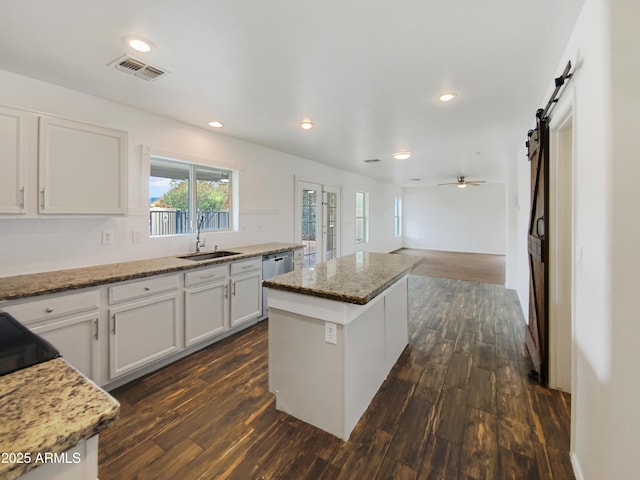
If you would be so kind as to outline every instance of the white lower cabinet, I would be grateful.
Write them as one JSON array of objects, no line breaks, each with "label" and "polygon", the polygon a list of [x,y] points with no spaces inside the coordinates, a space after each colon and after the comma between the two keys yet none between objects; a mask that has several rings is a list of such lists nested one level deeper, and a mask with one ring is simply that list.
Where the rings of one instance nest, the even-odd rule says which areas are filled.
[{"label": "white lower cabinet", "polygon": [[99,329],[99,319],[98,312],[64,318],[49,323],[45,323],[29,328],[35,333],[43,337],[58,349],[62,354],[64,359],[75,368],[87,377],[98,383],[99,367],[98,355]]},{"label": "white lower cabinet", "polygon": [[123,305],[109,310],[110,318],[110,375],[112,379],[142,367],[180,350],[179,336],[178,293],[146,299],[142,301]]},{"label": "white lower cabinet", "polygon": [[100,384],[99,371],[99,341],[100,319],[99,308],[100,302],[98,290],[73,294],[48,296],[39,300],[1,307],[33,332],[43,337],[62,353],[63,358],[76,369],[95,382]]},{"label": "white lower cabinet", "polygon": [[229,294],[228,265],[199,270],[185,274],[185,347],[214,337],[229,329]]},{"label": "white lower cabinet", "polygon": [[237,262],[231,263],[231,288],[230,323],[232,327],[257,318],[262,314],[262,258],[258,258]]},{"label": "white lower cabinet", "polygon": [[179,295],[177,275],[163,277],[151,277],[144,280],[109,288],[109,297],[113,303],[116,299],[128,299],[127,303],[109,308],[109,377],[113,379],[155,362],[182,349],[180,332],[181,322]]}]

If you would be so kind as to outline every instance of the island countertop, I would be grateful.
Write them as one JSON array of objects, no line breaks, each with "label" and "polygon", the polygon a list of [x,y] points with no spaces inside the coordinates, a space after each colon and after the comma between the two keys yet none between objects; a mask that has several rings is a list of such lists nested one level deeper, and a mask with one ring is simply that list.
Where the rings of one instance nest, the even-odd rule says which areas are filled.
[{"label": "island countertop", "polygon": [[0,480],[11,480],[40,465],[36,461],[38,453],[62,453],[77,445],[80,441],[89,439],[103,430],[118,417],[120,406],[116,400],[70,366],[60,357],[0,377],[0,452],[30,454],[29,463],[0,463]]},{"label": "island countertop", "polygon": [[358,252],[319,264],[313,267],[280,275],[264,281],[263,286],[270,288],[362,305],[366,304],[382,292],[421,261],[422,257],[403,255],[368,252]]},{"label": "island countertop", "polygon": [[[271,242],[262,244],[228,248],[223,249],[239,253],[235,255],[202,261],[193,261],[175,256],[171,256],[121,262],[46,272],[28,274],[5,277],[0,277],[0,302],[4,301],[30,297],[101,285],[196,268],[235,261],[268,254],[277,253],[302,247],[303,245],[279,242]],[[201,252],[208,253],[209,249]]]}]

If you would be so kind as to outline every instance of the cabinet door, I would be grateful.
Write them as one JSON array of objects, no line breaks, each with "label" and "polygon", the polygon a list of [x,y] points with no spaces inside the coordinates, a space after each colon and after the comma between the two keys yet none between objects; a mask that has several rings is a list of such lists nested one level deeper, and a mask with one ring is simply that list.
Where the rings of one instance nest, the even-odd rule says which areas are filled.
[{"label": "cabinet door", "polygon": [[185,342],[186,346],[208,339],[228,329],[228,313],[229,309],[228,302],[228,282],[225,281],[220,283],[203,285],[185,290]]},{"label": "cabinet door", "polygon": [[262,284],[262,276],[260,271],[245,275],[231,278],[231,326],[235,326],[244,322],[257,318],[261,315],[262,305],[261,297],[262,293],[261,282]]},{"label": "cabinet door", "polygon": [[23,214],[25,210],[26,167],[27,157],[26,113],[5,107],[0,107],[0,213]]},{"label": "cabinet door", "polygon": [[99,384],[98,374],[99,370],[98,360],[99,322],[99,312],[95,312],[77,316],[60,318],[53,322],[30,327],[30,330],[46,339],[60,352],[65,360],[84,375]]},{"label": "cabinet door", "polygon": [[110,320],[110,375],[112,379],[137,369],[180,350],[179,337],[178,292],[173,294],[155,297],[142,301],[123,305],[109,310]]},{"label": "cabinet door", "polygon": [[42,116],[39,120],[39,212],[43,214],[124,214],[126,199],[127,136],[125,132],[117,131],[62,119]]}]

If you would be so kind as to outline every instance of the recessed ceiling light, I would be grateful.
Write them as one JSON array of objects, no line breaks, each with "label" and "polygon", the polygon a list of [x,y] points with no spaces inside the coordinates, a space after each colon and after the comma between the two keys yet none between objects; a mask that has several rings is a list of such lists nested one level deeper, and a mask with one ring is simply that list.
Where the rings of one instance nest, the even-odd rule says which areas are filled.
[{"label": "recessed ceiling light", "polygon": [[439,100],[442,102],[448,102],[452,100],[457,97],[457,93],[453,92],[446,92],[448,93],[444,93],[439,96]]},{"label": "recessed ceiling light", "polygon": [[416,182],[421,181],[421,178],[413,178],[409,179],[409,181]]},{"label": "recessed ceiling light", "polygon": [[412,153],[408,151],[400,151],[393,154],[393,157],[398,160],[403,160],[407,159],[411,157]]},{"label": "recessed ceiling light", "polygon": [[314,123],[309,120],[304,120],[300,123],[300,127],[306,130],[310,130],[311,129],[315,126]]},{"label": "recessed ceiling light", "polygon": [[212,121],[208,123],[208,125],[214,128],[221,128],[225,125],[222,122],[218,121]]},{"label": "recessed ceiling light", "polygon": [[151,42],[138,37],[132,37],[127,40],[128,45],[135,50],[139,52],[146,53],[151,50]]}]

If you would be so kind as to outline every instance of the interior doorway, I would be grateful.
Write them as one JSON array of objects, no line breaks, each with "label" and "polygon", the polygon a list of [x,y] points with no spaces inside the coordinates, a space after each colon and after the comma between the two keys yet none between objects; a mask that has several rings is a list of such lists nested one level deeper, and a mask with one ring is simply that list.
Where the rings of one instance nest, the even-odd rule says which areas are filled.
[{"label": "interior doorway", "polygon": [[304,244],[304,267],[311,267],[318,263],[337,258],[340,254],[340,205],[341,189],[338,187],[305,180],[296,180],[295,197],[295,242]]},{"label": "interior doorway", "polygon": [[573,352],[572,329],[573,276],[574,254],[573,248],[574,228],[574,190],[573,186],[574,144],[574,125],[571,107],[556,115],[557,121],[551,122],[550,155],[550,209],[549,296],[549,387],[571,393],[572,389],[572,368]]}]

